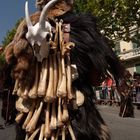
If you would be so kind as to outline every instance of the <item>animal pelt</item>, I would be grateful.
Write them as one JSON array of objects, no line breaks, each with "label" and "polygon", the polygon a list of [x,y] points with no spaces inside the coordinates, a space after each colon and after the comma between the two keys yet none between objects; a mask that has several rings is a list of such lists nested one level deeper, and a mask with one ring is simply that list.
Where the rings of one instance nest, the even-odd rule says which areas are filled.
[{"label": "animal pelt", "polygon": [[[96,24],[96,18],[91,15],[77,15],[72,12],[67,12],[62,16],[56,17],[58,20],[62,18],[64,23],[70,23],[71,27],[70,37],[71,41],[75,43],[75,47],[71,51],[71,62],[77,66],[78,73],[79,77],[73,82],[73,87],[79,90],[83,93],[85,97],[85,101],[83,105],[76,110],[74,110],[69,106],[69,112],[72,126],[77,140],[108,140],[110,139],[109,132],[107,126],[103,120],[95,106],[95,94],[93,91],[92,86],[95,86],[96,82],[102,81],[107,77],[109,73],[113,75],[117,83],[122,77],[123,72],[123,68],[115,54],[109,46],[105,38],[101,35],[97,29]],[[20,25],[18,29],[14,39],[13,44],[11,44],[11,49],[9,46],[9,53],[7,47],[6,55],[8,62],[13,63],[14,67],[14,75],[19,69],[19,73],[23,71],[28,73],[22,75],[21,80],[24,76],[27,77],[32,77],[25,75],[35,70],[28,64],[32,64],[35,61],[32,56],[33,56],[33,52],[29,51],[29,54],[27,50],[32,47],[27,43],[25,37],[25,33],[27,32],[27,28],[24,20]],[[38,19],[39,12],[31,16],[32,23],[35,23]],[[23,44],[20,51],[16,47],[14,52],[14,47],[19,45],[16,43]],[[23,64],[27,66],[23,68]],[[68,140],[71,138],[67,137],[66,139]],[[31,57],[27,56],[31,54]],[[92,73],[95,71],[97,73]]]},{"label": "animal pelt", "polygon": [[[27,26],[25,20],[23,20],[20,24],[18,28],[17,27],[17,31],[12,42],[6,46],[5,53],[6,62],[9,64],[13,66],[11,73],[14,79],[18,79],[23,80],[23,84],[24,83],[28,84],[25,81],[27,81],[26,77],[28,76],[26,75],[31,75],[28,77],[31,77],[30,79],[28,78],[28,83],[32,83],[32,80],[33,82],[35,76],[34,75],[35,73],[34,68],[34,64],[35,60],[32,47],[31,46],[27,41],[25,37],[25,35],[27,31]],[[39,11],[31,16],[31,20],[33,20],[33,24],[34,24],[38,21],[40,13]]]},{"label": "animal pelt", "polygon": [[[101,140],[108,140],[110,139],[109,134],[109,132],[106,125],[100,115],[94,104],[95,94],[92,90],[92,86],[98,85],[95,83],[99,83],[102,81],[107,77],[109,73],[113,76],[116,81],[117,85],[119,81],[119,80],[123,78],[124,70],[123,66],[120,64],[119,60],[111,48],[108,44],[107,39],[100,34],[96,26],[96,18],[91,15],[76,15],[75,13],[69,12],[65,14],[62,16],[56,18],[61,19],[63,19],[64,23],[70,23],[71,27],[70,37],[71,41],[75,43],[75,47],[73,49],[72,47],[71,55],[72,63],[76,64],[79,76],[77,80],[73,82],[74,86],[83,92],[86,98],[86,100],[83,106],[78,109],[75,113],[71,112],[70,115],[72,115],[72,125],[75,131],[74,131],[76,135],[77,140],[84,139],[90,140],[94,139]],[[92,108],[89,107],[92,106]]]},{"label": "animal pelt", "polygon": [[[58,16],[59,14],[59,16],[65,13],[71,9],[72,9],[73,5],[73,0],[59,0],[53,7],[53,9],[52,7],[48,15],[51,16],[49,15],[53,15],[50,13],[52,13]],[[36,0],[36,7],[40,10],[44,9],[42,8],[51,0]]]},{"label": "animal pelt", "polygon": [[73,86],[82,92],[86,98],[83,106],[79,107],[76,111],[69,108],[70,114],[72,120],[72,124],[77,140],[94,140],[92,139],[99,140],[108,140],[110,139],[109,130],[107,126],[102,118],[95,105],[95,94],[91,85],[90,86],[87,82],[83,82],[81,83],[78,79],[73,82]]},{"label": "animal pelt", "polygon": [[79,76],[79,78],[83,81],[91,81],[89,80],[92,74],[94,79],[94,75],[93,71],[96,71],[96,75],[98,73],[99,76],[95,76],[97,77],[96,81],[100,81],[106,77],[107,77],[109,73],[114,76],[115,79],[118,84],[119,79],[123,78],[124,73],[124,69],[122,65],[120,63],[118,58],[115,54],[112,49],[108,44],[108,39],[101,35],[98,30],[96,24],[96,18],[90,14],[86,15],[81,15],[83,14],[78,15],[74,13],[70,12],[69,12],[61,16],[56,18],[63,19],[64,23],[70,23],[71,27],[70,37],[72,42],[74,42],[76,47],[72,48],[71,54],[72,62],[76,64],[78,70]]}]

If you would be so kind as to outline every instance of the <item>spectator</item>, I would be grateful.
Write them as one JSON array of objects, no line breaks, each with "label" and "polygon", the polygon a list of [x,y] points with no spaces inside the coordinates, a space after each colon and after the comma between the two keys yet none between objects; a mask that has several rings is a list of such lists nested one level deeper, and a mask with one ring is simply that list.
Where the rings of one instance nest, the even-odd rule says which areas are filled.
[{"label": "spectator", "polygon": [[108,91],[107,89],[108,95],[108,99],[111,100],[112,100],[113,94],[112,90],[113,80],[111,77],[112,76],[108,76],[106,80],[105,80],[107,87]]}]

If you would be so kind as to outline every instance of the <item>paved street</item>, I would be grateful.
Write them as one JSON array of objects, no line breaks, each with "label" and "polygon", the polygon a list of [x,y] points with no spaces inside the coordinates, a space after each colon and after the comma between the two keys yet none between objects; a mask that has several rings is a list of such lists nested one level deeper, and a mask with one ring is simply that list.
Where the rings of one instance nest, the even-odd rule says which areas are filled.
[{"label": "paved street", "polygon": [[[15,140],[16,135],[15,126],[16,125],[12,125],[4,127],[4,129],[0,129],[0,140]],[[1,106],[2,103],[0,99],[0,125],[4,126],[4,121],[1,117],[1,110],[2,104]]]},{"label": "paved street", "polygon": [[99,109],[104,119],[108,125],[111,132],[111,139],[114,140],[140,140],[140,110],[135,109],[135,118],[122,118],[118,116],[119,109],[118,107],[102,106],[98,106]]},{"label": "paved street", "polygon": [[[119,109],[118,107],[104,106],[98,106],[98,108],[102,115],[104,119],[108,125],[111,132],[111,136],[112,140],[140,140],[140,110],[135,110],[135,118],[122,118],[118,116]],[[10,127],[6,127],[6,129],[0,129],[0,140],[14,140],[15,138],[15,126],[8,126]],[[4,122],[1,117],[0,119],[0,124],[3,124]],[[1,108],[1,104],[0,106]]]}]

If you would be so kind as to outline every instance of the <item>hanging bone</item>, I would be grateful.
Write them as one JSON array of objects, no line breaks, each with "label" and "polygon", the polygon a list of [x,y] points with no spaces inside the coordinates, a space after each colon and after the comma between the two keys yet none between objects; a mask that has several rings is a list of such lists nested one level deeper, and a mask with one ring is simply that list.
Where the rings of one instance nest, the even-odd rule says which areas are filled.
[{"label": "hanging bone", "polygon": [[31,123],[28,124],[26,128],[26,131],[29,132],[33,132],[35,129],[40,116],[42,110],[43,104],[43,102],[40,102],[39,104],[39,108],[38,106],[37,110],[33,116],[31,120]]},{"label": "hanging bone", "polygon": [[29,111],[25,120],[22,126],[22,127],[24,130],[30,121],[32,117],[35,106],[35,102],[33,102],[32,107],[31,105],[30,111]]},{"label": "hanging bone", "polygon": [[54,95],[53,82],[54,78],[52,77],[54,77],[53,68],[53,64],[52,55],[50,55],[49,60],[49,66],[50,64],[49,71],[49,79],[48,88],[46,92],[46,97],[45,95],[44,101],[49,102],[53,102],[55,98]]},{"label": "hanging bone", "polygon": [[42,63],[41,71],[40,75],[40,79],[39,82],[38,89],[37,93],[39,97],[44,97],[45,95],[46,90],[47,86],[48,71],[48,59],[44,59]]},{"label": "hanging bone", "polygon": [[38,62],[36,62],[36,67],[35,78],[34,83],[32,87],[29,92],[29,97],[35,99],[33,98],[37,98],[37,94],[38,84],[39,79],[38,81],[39,77],[38,66]]},{"label": "hanging bone", "polygon": [[50,23],[45,20],[46,19],[46,15],[50,7],[51,7],[59,0],[52,0],[48,2],[43,9],[40,16],[39,22],[34,25],[33,26],[29,16],[28,7],[28,3],[26,0],[25,7],[26,23],[27,23],[28,31],[26,34],[26,37],[28,41],[29,41],[32,46],[34,50],[34,53],[37,58],[37,60],[42,62],[43,58],[47,58],[48,56],[49,48],[49,44],[46,39],[48,35],[49,36],[52,37],[52,28]]},{"label": "hanging bone", "polygon": [[65,63],[64,56],[64,48],[62,47],[64,47],[63,43],[63,39],[62,38],[63,34],[61,26],[62,26],[62,22],[63,21],[59,22],[59,41],[61,54],[62,58],[61,56],[61,60],[60,64],[62,68],[61,67],[62,71],[62,79],[59,87],[57,92],[57,96],[63,98],[67,96],[67,87],[66,84],[67,86],[66,82],[67,84],[66,75]]},{"label": "hanging bone", "polygon": [[42,124],[41,127],[40,131],[39,140],[43,140],[44,134],[45,124]]},{"label": "hanging bone", "polygon": [[50,102],[49,104],[48,102],[47,107],[45,111],[45,129],[44,134],[45,138],[49,138],[51,135],[50,122]]}]

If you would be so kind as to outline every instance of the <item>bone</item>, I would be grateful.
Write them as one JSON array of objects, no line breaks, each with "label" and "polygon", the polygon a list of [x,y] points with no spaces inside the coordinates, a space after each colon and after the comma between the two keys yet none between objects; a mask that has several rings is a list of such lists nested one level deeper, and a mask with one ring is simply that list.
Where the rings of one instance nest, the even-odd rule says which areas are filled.
[{"label": "bone", "polygon": [[62,122],[67,122],[69,118],[68,109],[67,110],[67,105],[66,101],[64,101],[63,106],[63,111],[62,118]]},{"label": "bone", "polygon": [[25,137],[25,140],[28,140],[29,136],[28,132]]},{"label": "bone", "polygon": [[67,83],[66,74],[65,65],[64,58],[63,56],[61,60],[62,72],[62,78],[61,83],[59,87],[57,92],[57,96],[63,98],[67,96],[67,88],[66,90],[67,86],[66,88]]},{"label": "bone", "polygon": [[48,68],[48,59],[45,59],[43,62],[41,70],[39,83],[38,87],[38,91],[37,92],[39,97],[44,97],[46,92],[46,87],[47,89],[46,85],[47,87],[47,82]]},{"label": "bone", "polygon": [[55,34],[54,41],[56,48],[58,45],[58,30],[59,26],[58,28],[58,23],[56,19],[56,30]]},{"label": "bone", "polygon": [[55,140],[56,137],[54,131],[51,136],[51,140]]},{"label": "bone", "polygon": [[41,127],[39,138],[39,140],[43,140],[44,134],[45,124],[42,124]]},{"label": "bone", "polygon": [[32,117],[35,106],[35,102],[33,102],[32,106],[24,122],[22,126],[23,129],[25,129],[27,125],[30,121]]},{"label": "bone", "polygon": [[55,23],[56,21],[55,33],[54,37],[54,41],[51,40],[50,42],[51,46],[51,49],[55,50],[54,51],[55,54],[58,50],[58,23],[56,19]]},{"label": "bone", "polygon": [[56,95],[58,83],[58,69],[56,59],[56,54],[53,54],[52,56],[53,60],[53,64],[54,72],[53,70],[54,74],[54,78],[53,76],[54,80],[53,78],[54,85],[53,83],[54,93],[53,91],[54,95],[55,100],[56,99]]},{"label": "bone", "polygon": [[62,111],[61,102],[61,98],[59,98],[58,101],[58,108],[57,121],[57,125],[58,127],[62,127],[63,126],[62,117]]},{"label": "bone", "polygon": [[54,84],[53,77],[54,77],[53,70],[53,64],[52,55],[50,55],[49,60],[50,64],[49,71],[49,79],[48,88],[46,92],[46,95],[44,99],[45,102],[53,102],[55,98],[54,95],[53,82]]},{"label": "bone", "polygon": [[63,126],[62,131],[62,140],[66,140],[66,133],[65,135],[66,131],[65,133],[65,128]]},{"label": "bone", "polygon": [[76,104],[79,106],[83,105],[84,103],[85,98],[83,94],[83,93],[78,90],[76,90]]},{"label": "bone", "polygon": [[[34,111],[32,116],[29,122],[26,126],[25,130],[27,131],[25,132],[29,132],[26,130],[28,130],[33,122],[35,117],[36,117],[37,109],[37,107]],[[30,131],[29,133],[31,133]]]},{"label": "bone", "polygon": [[45,27],[45,20],[46,22],[45,18],[46,20],[46,15],[48,12],[49,8],[50,8],[59,0],[52,0],[48,2],[43,9],[40,16],[39,23],[40,25]]},{"label": "bone", "polygon": [[38,85],[39,77],[38,66],[38,62],[36,62],[36,69],[35,76],[36,74],[35,79],[35,80],[33,85],[29,92],[29,97],[34,99],[37,98],[37,93]]},{"label": "bone", "polygon": [[21,95],[21,96],[23,99],[27,99],[28,98],[29,88],[27,87],[25,87],[24,91]]},{"label": "bone", "polygon": [[24,99],[20,97],[19,97],[16,102],[16,109],[20,112],[28,113],[30,108],[31,108],[31,100],[29,99]]},{"label": "bone", "polygon": [[72,140],[76,140],[76,138],[72,128],[69,122],[68,125],[69,126],[67,126],[70,133],[70,134]]},{"label": "bone", "polygon": [[27,27],[29,27],[33,26],[30,19],[28,8],[28,1],[26,1],[25,6],[25,20],[26,18]]},{"label": "bone", "polygon": [[12,95],[16,95],[19,88],[19,81],[20,80],[16,79],[14,87],[12,94]]},{"label": "bone", "polygon": [[57,128],[57,124],[56,111],[56,106],[55,101],[52,105],[52,109],[51,113],[52,111],[51,117],[50,128],[51,130],[55,130]]},{"label": "bone", "polygon": [[62,98],[66,97],[67,93],[67,91],[66,87],[67,89],[66,84],[67,84],[66,81],[66,71],[65,66],[64,55],[63,50],[64,50],[63,46],[63,42],[62,39],[63,33],[61,28],[62,24],[62,21],[60,21],[58,27],[59,25],[59,40],[61,55],[62,55],[61,58],[61,62],[57,61],[59,62],[58,66],[60,64],[62,68],[61,67],[62,71],[62,78],[59,88],[58,86],[57,96]]},{"label": "bone", "polygon": [[35,53],[33,54],[37,57],[37,61],[38,61],[42,62],[43,58],[47,58],[48,57],[49,47],[46,47],[46,43],[48,46],[48,44],[47,40],[45,40],[47,36],[47,35],[51,35],[49,36],[52,37],[52,27],[50,23],[46,20],[46,14],[51,6],[58,0],[52,0],[48,2],[43,9],[40,16],[39,22],[37,23],[33,26],[30,19],[28,9],[28,2],[26,2],[25,7],[25,17],[28,29],[28,32],[26,34],[26,38],[30,43],[33,47],[34,46],[37,44],[39,47],[40,45],[38,52],[34,50]]},{"label": "bone", "polygon": [[35,112],[35,116],[34,114],[33,117],[31,121],[30,125],[27,125],[26,130],[28,132],[33,132],[35,130],[36,126],[37,123],[42,110],[43,104],[42,100],[39,104],[39,106],[36,113]]},{"label": "bone", "polygon": [[58,25],[59,29],[59,39],[60,49],[62,52],[62,39],[63,41],[62,35],[63,37],[62,26],[63,20],[61,20]]},{"label": "bone", "polygon": [[16,117],[15,121],[18,123],[20,123],[23,118],[24,114],[25,113],[19,113]]},{"label": "bone", "polygon": [[32,134],[29,138],[28,140],[34,140],[34,139],[39,131],[40,129],[41,128],[37,128]]},{"label": "bone", "polygon": [[70,56],[68,55],[66,56],[67,70],[67,84],[68,98],[70,100],[72,100],[74,97],[72,90],[72,81],[71,68]]},{"label": "bone", "polygon": [[47,108],[45,112],[45,133],[44,131],[45,138],[49,138],[51,135],[50,122],[50,103],[48,103],[47,106]]},{"label": "bone", "polygon": [[19,87],[17,91],[17,95],[20,97],[24,92],[25,88],[20,85],[19,86]]},{"label": "bone", "polygon": [[[62,77],[62,73],[61,60],[61,54],[58,50],[57,54],[58,68],[58,86],[59,88],[61,83]],[[57,90],[57,92],[58,92],[58,91]]]}]

